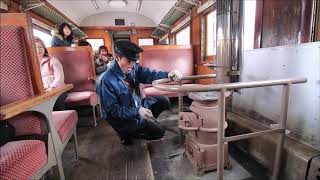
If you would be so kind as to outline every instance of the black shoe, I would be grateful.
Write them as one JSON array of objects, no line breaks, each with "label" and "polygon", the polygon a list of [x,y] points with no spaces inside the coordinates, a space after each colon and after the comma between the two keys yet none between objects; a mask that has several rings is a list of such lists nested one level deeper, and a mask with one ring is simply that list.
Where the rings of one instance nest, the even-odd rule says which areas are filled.
[{"label": "black shoe", "polygon": [[131,138],[121,138],[121,143],[126,146],[131,145],[132,145],[132,141]]}]

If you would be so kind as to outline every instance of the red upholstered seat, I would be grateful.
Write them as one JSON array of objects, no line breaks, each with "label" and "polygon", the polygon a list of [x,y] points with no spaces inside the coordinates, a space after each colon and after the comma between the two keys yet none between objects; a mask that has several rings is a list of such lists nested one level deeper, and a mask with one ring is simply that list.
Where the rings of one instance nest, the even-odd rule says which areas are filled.
[{"label": "red upholstered seat", "polygon": [[41,141],[35,140],[25,140],[23,141],[17,141],[9,142],[2,146],[1,145],[0,152],[1,156],[0,157],[0,180],[28,180],[47,163],[47,156],[46,152],[45,143]]},{"label": "red upholstered seat", "polygon": [[65,102],[68,107],[87,106],[92,106],[94,125],[95,126],[97,125],[96,120],[97,120],[95,111],[95,107],[99,104],[98,95],[97,97],[94,81],[88,79],[95,76],[95,67],[93,58],[92,53],[92,48],[85,46],[81,46],[79,47],[53,47],[48,49],[50,55],[57,58],[61,63],[63,67],[64,71],[65,83],[74,85],[74,89],[70,90],[66,99]]},{"label": "red upholstered seat", "polygon": [[69,106],[76,106],[87,105],[96,106],[98,103],[97,95],[96,92],[88,91],[85,91],[81,92],[76,92],[68,93],[68,95],[65,101],[65,103]]},{"label": "red upholstered seat", "polygon": [[[143,50],[144,50],[141,54],[140,62],[141,66],[146,67],[157,70],[170,72],[168,71],[176,70],[180,71],[184,76],[190,76],[194,75],[194,68],[193,51],[191,46],[185,46],[163,45],[155,45],[153,46],[142,46]],[[142,97],[151,96],[162,96],[177,97],[179,93],[170,92],[166,92],[155,89],[149,85],[140,85],[140,90]],[[184,81],[185,84],[192,83],[191,79]]]},{"label": "red upholstered seat", "polygon": [[66,111],[54,111],[53,114],[53,118],[55,126],[55,127],[62,142],[63,144],[67,138],[71,133],[72,135],[72,131],[75,127],[77,123],[78,119],[77,112],[73,110],[70,110]]}]

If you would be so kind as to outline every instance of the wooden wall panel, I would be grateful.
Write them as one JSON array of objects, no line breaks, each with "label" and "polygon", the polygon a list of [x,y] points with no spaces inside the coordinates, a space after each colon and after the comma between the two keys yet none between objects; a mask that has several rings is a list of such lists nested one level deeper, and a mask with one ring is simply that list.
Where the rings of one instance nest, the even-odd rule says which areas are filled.
[{"label": "wooden wall panel", "polygon": [[[215,71],[209,68],[204,66],[205,65],[197,65],[197,75],[209,74],[214,73],[215,73]],[[198,85],[199,84],[203,84],[207,85],[211,84],[215,84],[215,78],[210,78],[212,79],[203,79],[197,80]]]},{"label": "wooden wall panel", "polygon": [[[93,38],[100,38],[104,39],[105,46],[107,47],[110,52],[111,52],[112,48],[112,37],[107,33],[106,32],[104,28],[95,27],[91,28],[85,27],[86,28],[82,28],[82,29],[87,35],[89,39]],[[153,29],[148,28],[144,29],[140,28],[135,31],[138,33],[130,35],[130,40],[134,43],[138,44],[138,39],[145,38],[153,38],[149,36],[152,34],[153,30]],[[158,41],[154,39],[154,44],[157,44],[158,42]],[[109,29],[108,31],[110,31]]]},{"label": "wooden wall panel", "polygon": [[310,42],[310,28],[311,18],[312,0],[265,0],[263,4],[263,17],[262,40],[262,47],[267,47],[280,46],[299,43],[304,42]]},{"label": "wooden wall panel", "polygon": [[199,16],[197,16],[193,18],[191,24],[191,36],[190,40],[192,45],[193,45],[194,60],[197,64],[201,64],[201,17]]},{"label": "wooden wall panel", "polygon": [[[135,30],[138,32],[136,34],[132,34],[130,37],[131,41],[132,42],[138,45],[138,39],[148,38],[152,38],[151,35],[153,31],[153,29],[139,29]],[[154,44],[157,44],[158,41],[153,38],[154,42]]]}]

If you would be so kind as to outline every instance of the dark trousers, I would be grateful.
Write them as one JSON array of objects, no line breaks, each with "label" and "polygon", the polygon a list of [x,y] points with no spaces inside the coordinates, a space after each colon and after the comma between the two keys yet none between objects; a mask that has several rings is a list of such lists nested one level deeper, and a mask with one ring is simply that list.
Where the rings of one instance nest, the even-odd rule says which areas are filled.
[{"label": "dark trousers", "polygon": [[67,96],[67,92],[65,92],[61,94],[57,99],[54,106],[53,111],[61,111],[66,110],[66,104],[65,106],[64,102]]},{"label": "dark trousers", "polygon": [[[142,128],[130,134],[129,136],[134,138],[137,139],[154,140],[159,139],[163,137],[165,133],[165,129],[159,124],[158,123],[153,121],[154,120],[145,120],[145,126]],[[152,98],[153,102],[155,100],[156,102],[149,107],[145,107],[151,110],[155,118],[157,118],[161,112],[167,109],[169,109],[170,105],[170,102],[168,97],[162,96],[156,96],[152,97],[148,97],[148,98]]]}]

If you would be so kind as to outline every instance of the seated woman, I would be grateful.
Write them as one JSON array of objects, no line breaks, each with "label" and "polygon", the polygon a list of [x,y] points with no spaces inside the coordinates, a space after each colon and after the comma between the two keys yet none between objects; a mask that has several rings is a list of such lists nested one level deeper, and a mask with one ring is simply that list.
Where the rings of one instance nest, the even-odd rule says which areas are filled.
[{"label": "seated woman", "polygon": [[112,57],[110,58],[109,54],[108,53],[107,47],[105,46],[100,46],[98,52],[98,58],[95,60],[96,72],[97,75],[101,74],[107,69],[110,64]]},{"label": "seated woman", "polygon": [[73,42],[73,33],[70,25],[66,23],[63,23],[59,26],[58,31],[59,32],[54,32],[52,36],[51,45],[51,47],[67,46],[71,46],[71,45]]},{"label": "seated woman", "polygon": [[[35,36],[35,40],[36,46],[38,59],[40,63],[40,69],[44,88],[47,92],[57,87],[65,85],[64,80],[64,73],[62,65],[59,60],[53,57],[50,57],[46,48],[43,42],[40,38],[36,37]],[[65,98],[67,97],[67,93],[65,92],[59,96],[54,106],[54,111],[61,111],[66,109],[66,107],[64,103]]]}]

